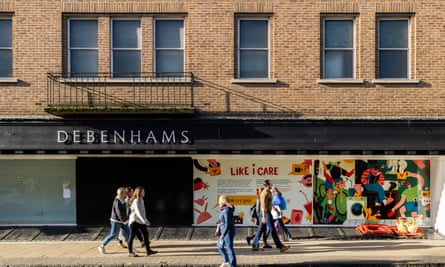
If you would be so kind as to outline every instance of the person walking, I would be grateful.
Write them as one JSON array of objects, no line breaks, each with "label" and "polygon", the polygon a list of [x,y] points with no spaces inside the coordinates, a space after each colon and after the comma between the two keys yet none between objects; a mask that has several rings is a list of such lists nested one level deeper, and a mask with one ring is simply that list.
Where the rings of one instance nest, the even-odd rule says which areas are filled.
[{"label": "person walking", "polygon": [[[121,227],[121,229],[119,230],[118,239],[118,247],[121,248],[126,249],[127,247],[128,246],[124,244],[125,236],[125,234]],[[129,216],[129,207],[128,203],[129,197],[129,192],[128,187],[124,187],[124,191],[125,195],[124,199],[126,206],[127,212],[127,216]]]},{"label": "person walking", "polygon": [[222,257],[223,262],[219,267],[236,267],[236,257],[233,245],[234,241],[235,232],[236,232],[235,224],[233,219],[233,215],[235,208],[228,197],[225,195],[221,195],[219,198],[219,203],[221,210],[219,218],[219,232],[220,230],[219,238],[217,242],[217,246],[218,250]]},{"label": "person walking", "polygon": [[125,239],[128,244],[128,239],[130,231],[128,224],[128,215],[125,200],[125,196],[126,192],[124,187],[119,187],[116,192],[116,196],[113,202],[110,220],[111,226],[111,230],[109,235],[105,237],[98,249],[101,254],[106,254],[105,247],[112,239],[118,235],[120,229],[124,230]]},{"label": "person walking", "polygon": [[[132,187],[125,187],[124,192],[125,190],[125,195],[126,195],[124,199],[126,204],[127,211],[127,215],[129,218],[130,210],[130,205],[128,204],[132,194],[133,194],[134,191]],[[118,247],[125,249],[129,247],[127,246],[123,243],[123,240],[125,240],[125,235],[123,230],[121,229],[120,229],[118,237]],[[141,247],[144,247],[146,245],[144,244],[142,235],[140,231],[139,230],[136,234],[137,239],[140,241],[141,245]],[[138,253],[137,249],[134,249],[134,252]]]},{"label": "person walking", "polygon": [[130,216],[129,220],[130,228],[130,236],[128,241],[128,245],[129,257],[137,257],[138,255],[134,252],[133,247],[133,241],[138,231],[142,232],[143,239],[146,249],[146,255],[149,256],[157,253],[158,252],[151,249],[149,239],[147,227],[151,225],[151,223],[147,216],[145,206],[144,200],[145,194],[145,189],[141,186],[137,186],[129,201],[130,209]]},{"label": "person walking", "polygon": [[273,205],[271,213],[274,220],[274,225],[276,221],[277,222],[283,233],[285,237],[285,239],[292,240],[292,236],[289,230],[286,226],[283,221],[282,214],[282,209],[283,211],[285,207],[286,206],[282,203],[286,201],[277,187],[273,187],[272,190],[273,198],[272,203]]},{"label": "person walking", "polygon": [[[257,198],[254,205],[250,208],[251,220],[254,221],[257,226],[259,226],[259,218],[258,216],[260,208],[260,193],[265,189],[263,188],[259,188],[261,189],[257,189]],[[268,233],[266,228],[263,228],[262,231],[263,248],[273,248],[267,242]],[[254,234],[246,237],[246,241],[249,246],[251,245],[251,241],[255,238],[256,232],[252,233]]]},{"label": "person walking", "polygon": [[283,245],[278,236],[275,228],[273,224],[273,220],[271,212],[272,210],[272,201],[273,197],[271,191],[273,186],[270,180],[266,179],[263,184],[264,188],[260,195],[260,212],[259,216],[260,222],[258,229],[252,244],[252,251],[263,251],[264,249],[259,247],[259,240],[262,233],[263,227],[267,227],[271,234],[275,245],[281,252],[285,252],[291,247]]}]

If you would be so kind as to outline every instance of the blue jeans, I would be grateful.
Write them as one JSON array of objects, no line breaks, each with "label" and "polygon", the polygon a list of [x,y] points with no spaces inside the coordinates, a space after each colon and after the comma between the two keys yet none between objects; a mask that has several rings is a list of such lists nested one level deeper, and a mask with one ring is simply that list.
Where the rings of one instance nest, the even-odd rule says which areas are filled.
[{"label": "blue jeans", "polygon": [[379,184],[364,184],[363,187],[367,190],[372,191],[377,193],[376,202],[377,203],[382,203],[385,199],[385,195],[384,188]]},{"label": "blue jeans", "polygon": [[285,225],[282,219],[283,218],[278,218],[280,219],[277,219],[281,228],[286,236],[290,239],[292,239],[292,236],[290,232],[286,226]]},{"label": "blue jeans", "polygon": [[235,252],[233,246],[233,241],[235,233],[231,233],[230,230],[228,234],[224,236],[223,242],[222,243],[220,237],[217,242],[217,246],[218,250],[222,257],[223,261],[223,262],[227,263],[228,262],[230,267],[235,267],[237,266]]},{"label": "blue jeans", "polygon": [[258,248],[259,246],[259,239],[260,239],[263,228],[263,227],[267,227],[267,231],[272,234],[272,236],[275,246],[280,249],[284,246],[283,245],[279,239],[277,233],[273,224],[273,218],[271,212],[266,212],[265,216],[266,220],[266,224],[263,224],[262,219],[262,212],[260,212],[259,215],[259,226],[256,234],[252,243],[252,247],[254,248]]},{"label": "blue jeans", "polygon": [[110,221],[111,225],[111,231],[109,235],[103,240],[102,245],[105,246],[115,237],[119,234],[119,230],[122,229],[123,229],[125,236],[125,241],[128,242],[129,235],[130,231],[129,226],[126,224],[121,223],[113,221]]}]

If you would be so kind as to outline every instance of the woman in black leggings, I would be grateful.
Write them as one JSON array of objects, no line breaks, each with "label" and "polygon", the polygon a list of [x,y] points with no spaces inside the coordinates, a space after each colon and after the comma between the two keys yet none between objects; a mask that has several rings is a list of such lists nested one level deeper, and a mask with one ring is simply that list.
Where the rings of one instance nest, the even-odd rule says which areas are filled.
[{"label": "woman in black leggings", "polygon": [[147,227],[151,224],[149,219],[147,219],[146,211],[144,201],[145,191],[142,186],[137,186],[129,201],[130,207],[130,217],[129,221],[130,227],[130,237],[128,243],[129,257],[135,257],[139,256],[133,251],[133,241],[136,234],[139,230],[142,234],[147,253],[147,256],[149,256],[157,253],[158,252],[151,249],[149,240]]}]

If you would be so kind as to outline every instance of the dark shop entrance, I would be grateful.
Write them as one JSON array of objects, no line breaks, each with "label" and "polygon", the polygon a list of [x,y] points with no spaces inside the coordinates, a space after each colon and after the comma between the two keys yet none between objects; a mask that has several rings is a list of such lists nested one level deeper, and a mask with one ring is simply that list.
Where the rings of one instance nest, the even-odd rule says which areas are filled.
[{"label": "dark shop entrance", "polygon": [[77,193],[77,225],[108,225],[111,212],[111,206],[118,187],[125,186],[135,187],[140,185],[144,187],[146,192],[145,200],[147,212],[151,218],[153,225],[171,226],[192,225],[193,221],[193,164],[191,158],[178,158],[174,157],[164,158],[129,158],[125,157],[109,158],[82,157],[77,159],[76,167]]}]

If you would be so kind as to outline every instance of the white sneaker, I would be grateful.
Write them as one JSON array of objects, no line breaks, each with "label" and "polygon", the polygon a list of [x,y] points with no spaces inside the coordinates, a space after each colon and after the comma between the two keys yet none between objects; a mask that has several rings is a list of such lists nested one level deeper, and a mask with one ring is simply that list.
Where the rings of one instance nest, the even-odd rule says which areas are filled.
[{"label": "white sneaker", "polygon": [[229,267],[229,263],[227,262],[225,262],[221,264],[220,267]]},{"label": "white sneaker", "polygon": [[103,246],[99,246],[98,249],[101,254],[106,254],[105,248]]},{"label": "white sneaker", "polygon": [[137,253],[136,254],[140,252],[135,248],[133,248],[133,253]]}]

